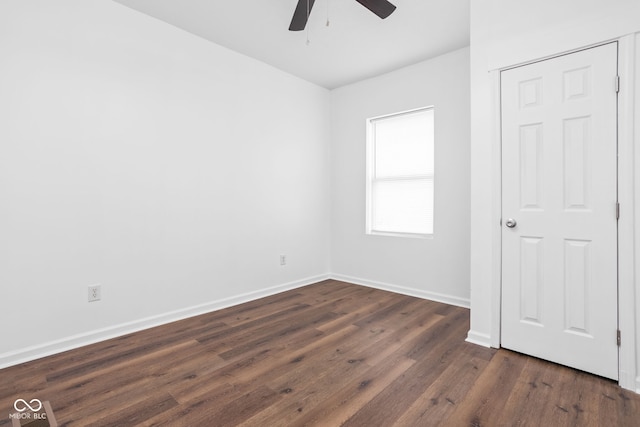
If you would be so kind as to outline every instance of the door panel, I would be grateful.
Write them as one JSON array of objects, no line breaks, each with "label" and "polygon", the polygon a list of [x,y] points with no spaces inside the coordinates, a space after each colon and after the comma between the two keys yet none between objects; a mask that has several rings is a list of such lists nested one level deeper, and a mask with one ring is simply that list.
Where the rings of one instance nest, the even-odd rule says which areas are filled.
[{"label": "door panel", "polygon": [[[617,318],[617,99],[614,80],[617,74],[617,42],[501,72],[502,142],[502,222],[502,346],[613,379],[618,378]],[[507,219],[515,219],[515,226],[508,227]]]}]

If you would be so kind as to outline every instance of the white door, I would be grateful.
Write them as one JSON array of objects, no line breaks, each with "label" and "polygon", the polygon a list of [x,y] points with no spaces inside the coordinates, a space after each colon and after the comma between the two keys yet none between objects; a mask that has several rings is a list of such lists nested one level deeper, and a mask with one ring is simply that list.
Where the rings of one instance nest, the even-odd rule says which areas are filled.
[{"label": "white door", "polygon": [[617,44],[616,42],[501,72],[502,146],[502,346],[517,351],[613,379],[618,379],[617,300]]}]

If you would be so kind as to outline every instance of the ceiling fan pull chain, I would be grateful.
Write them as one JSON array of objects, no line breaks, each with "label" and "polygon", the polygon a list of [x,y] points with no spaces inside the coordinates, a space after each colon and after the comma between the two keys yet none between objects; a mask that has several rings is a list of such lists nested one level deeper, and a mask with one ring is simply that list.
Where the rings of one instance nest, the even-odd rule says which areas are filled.
[{"label": "ceiling fan pull chain", "polygon": [[327,8],[327,15],[326,26],[329,27],[330,23],[329,15],[331,14],[329,12],[330,8],[329,6],[330,0],[326,0]]},{"label": "ceiling fan pull chain", "polygon": [[[306,25],[306,45],[308,45],[310,44],[309,33],[309,29],[310,25]],[[307,7],[307,21],[308,21],[310,14],[310,3],[309,5],[310,0],[308,0],[306,1]]]}]

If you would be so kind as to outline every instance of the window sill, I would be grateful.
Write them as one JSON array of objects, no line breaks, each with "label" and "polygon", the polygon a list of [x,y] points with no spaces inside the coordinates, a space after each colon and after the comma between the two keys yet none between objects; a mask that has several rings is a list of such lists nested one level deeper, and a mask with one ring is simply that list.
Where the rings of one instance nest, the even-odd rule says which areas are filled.
[{"label": "window sill", "polygon": [[407,238],[422,239],[433,239],[434,237],[433,233],[429,234],[409,233],[397,232],[393,232],[373,231],[374,230],[365,232],[368,235],[374,236],[395,237]]}]

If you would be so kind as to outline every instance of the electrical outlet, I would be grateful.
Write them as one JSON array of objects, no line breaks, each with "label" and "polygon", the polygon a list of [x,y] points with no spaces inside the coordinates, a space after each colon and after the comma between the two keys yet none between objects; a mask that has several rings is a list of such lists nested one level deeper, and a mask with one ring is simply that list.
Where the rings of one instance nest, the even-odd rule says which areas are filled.
[{"label": "electrical outlet", "polygon": [[88,287],[88,302],[100,301],[101,297],[101,285],[97,284],[98,285],[93,285]]},{"label": "electrical outlet", "polygon": [[280,255],[280,265],[282,266],[286,265],[287,260],[286,259],[286,255]]}]

